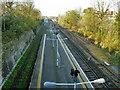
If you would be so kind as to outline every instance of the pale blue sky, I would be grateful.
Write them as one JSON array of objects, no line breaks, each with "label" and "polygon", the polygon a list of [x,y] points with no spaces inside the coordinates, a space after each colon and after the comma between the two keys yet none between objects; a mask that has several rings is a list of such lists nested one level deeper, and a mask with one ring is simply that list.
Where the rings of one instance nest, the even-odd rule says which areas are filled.
[{"label": "pale blue sky", "polygon": [[58,14],[63,14],[67,11],[69,10],[73,10],[77,8],[78,10],[80,7],[84,9],[90,6],[93,6],[91,5],[91,1],[94,1],[92,0],[34,0],[35,7],[38,9],[40,9],[41,13],[43,14],[41,15],[48,16],[58,16]]}]

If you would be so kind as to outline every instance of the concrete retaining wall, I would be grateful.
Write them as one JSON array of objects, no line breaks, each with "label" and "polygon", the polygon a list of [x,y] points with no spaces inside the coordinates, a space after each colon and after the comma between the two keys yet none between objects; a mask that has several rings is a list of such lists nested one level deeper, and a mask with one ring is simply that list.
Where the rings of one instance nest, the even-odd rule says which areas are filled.
[{"label": "concrete retaining wall", "polygon": [[[23,54],[23,53],[26,49],[27,47],[33,39],[35,36],[35,35],[32,30],[30,31],[25,32],[22,36],[21,34],[21,36],[18,41],[18,39],[17,39],[10,42],[2,46],[3,47],[2,56],[2,60],[0,60],[0,84],[4,81],[7,76],[11,71],[14,66]],[[37,33],[40,29],[40,26],[37,27]]]}]

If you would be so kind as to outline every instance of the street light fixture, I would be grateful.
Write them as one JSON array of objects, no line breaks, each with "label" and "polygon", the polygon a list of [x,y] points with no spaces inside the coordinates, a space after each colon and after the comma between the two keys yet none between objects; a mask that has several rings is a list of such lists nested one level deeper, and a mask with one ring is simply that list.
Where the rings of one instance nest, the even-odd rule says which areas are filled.
[{"label": "street light fixture", "polygon": [[[60,55],[58,49],[58,34],[59,36],[58,32],[55,32],[55,33],[57,37],[56,41],[57,39],[57,65],[60,69]],[[65,38],[61,40],[66,40],[68,38]]]},{"label": "street light fixture", "polygon": [[[52,40],[53,42],[53,48],[54,46],[54,42],[56,39],[57,51],[57,55],[56,66],[60,68],[60,55],[58,49],[58,38],[59,32],[58,31],[54,31],[53,34],[53,39],[49,39],[49,38],[46,40]],[[69,38],[64,38],[61,40],[67,40]],[[57,38],[55,39],[54,37],[56,34]],[[52,31],[52,30],[51,29],[51,31]]]},{"label": "street light fixture", "polygon": [[103,78],[99,78],[101,79],[97,79],[93,81],[88,82],[76,83],[61,83],[49,82],[44,82],[44,86],[46,87],[53,86],[60,86],[73,85],[74,86],[74,90],[76,89],[76,85],[84,84],[91,83],[105,83],[105,79]]},{"label": "street light fixture", "polygon": [[46,39],[48,40],[52,40],[53,42],[53,48],[54,46],[54,40],[56,40],[57,50],[57,55],[56,66],[60,68],[60,55],[58,51],[58,39],[56,39],[58,38],[54,39],[55,34],[57,37],[58,33],[59,32],[54,32],[53,35],[53,39]]}]

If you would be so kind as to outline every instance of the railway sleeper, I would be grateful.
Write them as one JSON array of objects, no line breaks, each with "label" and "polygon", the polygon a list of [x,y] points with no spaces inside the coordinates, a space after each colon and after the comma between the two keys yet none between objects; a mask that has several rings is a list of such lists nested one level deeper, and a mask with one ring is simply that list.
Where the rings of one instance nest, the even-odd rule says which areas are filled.
[{"label": "railway sleeper", "polygon": [[87,77],[92,76],[90,77],[94,76],[95,78],[95,75],[91,74],[87,74]]},{"label": "railway sleeper", "polygon": [[81,62],[77,62],[82,66],[80,67],[88,67],[85,65],[81,65]]},{"label": "railway sleeper", "polygon": [[91,71],[90,71],[85,73],[87,74],[91,75],[89,74],[94,75]]},{"label": "railway sleeper", "polygon": [[96,90],[98,88],[102,88],[100,89],[105,88],[103,85],[104,84],[95,83],[94,86],[96,86]]},{"label": "railway sleeper", "polygon": [[88,69],[88,67],[82,67],[82,69]]},{"label": "railway sleeper", "polygon": [[88,78],[95,78],[95,76],[91,75],[93,76],[89,75],[91,76],[88,76]]},{"label": "railway sleeper", "polygon": [[92,86],[96,89],[100,89],[105,88],[101,85],[102,86],[95,85]]},{"label": "railway sleeper", "polygon": [[98,68],[102,69],[106,69],[102,66],[98,66]]},{"label": "railway sleeper", "polygon": [[99,88],[100,89],[104,88],[103,85],[97,85],[96,89]]},{"label": "railway sleeper", "polygon": [[88,67],[85,65],[81,65],[81,67],[86,68]]},{"label": "railway sleeper", "polygon": [[90,72],[90,70],[89,69],[85,69],[85,71],[83,68],[84,72]]},{"label": "railway sleeper", "polygon": [[88,77],[90,81],[92,81],[96,79],[97,78],[90,78]]},{"label": "railway sleeper", "polygon": [[87,74],[88,78],[90,76],[94,76],[95,78],[95,75],[91,74]]},{"label": "railway sleeper", "polygon": [[[91,63],[86,60],[86,55],[83,52],[80,51],[82,54],[81,54],[84,57],[85,61],[87,61],[86,63],[88,64],[88,66],[90,66],[92,68],[92,70],[94,70],[94,71],[96,74],[99,74],[99,77],[104,77],[104,75],[102,74],[103,72],[101,72],[100,68],[98,68],[100,65],[95,65],[95,62],[94,63]],[[76,56],[78,60],[79,59],[78,56]],[[110,87],[113,87],[110,83],[109,85],[111,85]],[[75,54],[75,51],[74,54]],[[71,51],[72,51],[72,50]],[[77,53],[78,54],[78,53]],[[91,66],[92,66],[92,67]],[[94,68],[93,67],[94,67]],[[98,69],[97,68],[98,68]],[[88,74],[89,75],[89,74]],[[112,82],[111,83],[112,83]]]}]

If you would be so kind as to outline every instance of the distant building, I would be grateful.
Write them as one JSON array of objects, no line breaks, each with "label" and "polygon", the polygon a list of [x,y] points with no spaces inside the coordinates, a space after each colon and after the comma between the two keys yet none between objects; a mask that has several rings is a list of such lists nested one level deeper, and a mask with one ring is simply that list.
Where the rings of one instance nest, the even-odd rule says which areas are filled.
[{"label": "distant building", "polygon": [[115,16],[113,15],[109,15],[108,18],[111,19],[115,19]]},{"label": "distant building", "polygon": [[114,13],[111,15],[105,15],[103,16],[107,16],[109,20],[110,19],[115,19],[115,14]]},{"label": "distant building", "polygon": [[48,18],[46,17],[44,17],[44,23],[48,23]]}]

